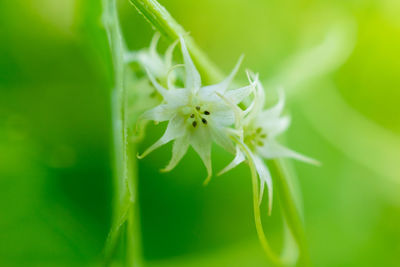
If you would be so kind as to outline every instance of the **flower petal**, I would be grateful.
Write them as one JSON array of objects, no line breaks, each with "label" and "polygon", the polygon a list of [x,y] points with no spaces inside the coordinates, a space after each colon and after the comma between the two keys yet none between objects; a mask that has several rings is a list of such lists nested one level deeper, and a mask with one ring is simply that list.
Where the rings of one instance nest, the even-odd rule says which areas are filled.
[{"label": "flower petal", "polygon": [[281,87],[278,91],[278,103],[274,106],[261,112],[261,116],[265,118],[275,118],[280,116],[283,110],[285,103],[285,96],[284,92],[282,88]]},{"label": "flower petal", "polygon": [[159,32],[156,32],[153,37],[151,41],[149,49],[150,55],[155,56],[157,55],[158,57],[157,48],[158,42],[161,36]]},{"label": "flower petal", "polygon": [[290,125],[291,119],[290,121],[290,117],[287,116],[279,118],[274,118],[262,117],[260,116],[257,120],[257,125],[261,126],[267,133],[269,138],[273,139],[275,137],[287,130]]},{"label": "flower petal", "polygon": [[158,122],[169,120],[175,115],[175,110],[171,109],[172,108],[168,105],[166,104],[162,104],[158,106],[145,112],[140,116],[138,120],[152,120]]},{"label": "flower petal", "polygon": [[321,165],[319,164],[321,163],[316,160],[300,154],[292,150],[281,145],[274,141],[269,141],[271,142],[265,142],[263,147],[258,148],[258,153],[263,157],[267,159],[286,157],[292,158],[305,162],[316,165]]},{"label": "flower petal", "polygon": [[178,40],[175,40],[167,49],[165,55],[165,65],[166,69],[170,69],[172,65],[173,52],[178,42]]},{"label": "flower petal", "polygon": [[147,68],[146,67],[146,71],[151,82],[157,91],[157,92],[161,94],[161,95],[164,99],[168,98],[169,94],[169,91],[157,82],[150,70]]},{"label": "flower petal", "polygon": [[245,156],[241,150],[239,146],[236,146],[236,151],[235,158],[222,170],[217,174],[220,175],[221,175],[226,172],[234,168],[245,160]]},{"label": "flower petal", "polygon": [[218,93],[222,94],[227,90],[229,85],[230,85],[238,71],[244,57],[245,56],[241,55],[233,70],[231,72],[223,81],[217,84],[203,87],[201,89],[199,92],[199,97],[202,99],[215,99],[216,97],[216,93]]},{"label": "flower petal", "polygon": [[182,36],[179,36],[180,40],[182,53],[185,66],[186,77],[185,80],[185,87],[192,91],[197,92],[197,91],[201,86],[201,80],[200,75],[195,66],[190,56],[188,51],[184,40]]},{"label": "flower petal", "polygon": [[244,124],[248,124],[250,123],[258,117],[262,111],[265,101],[265,94],[264,89],[262,85],[259,81],[258,78],[258,74],[256,74],[250,71],[247,71],[248,78],[250,83],[255,85],[254,97],[250,105],[245,109],[244,114],[246,115]]},{"label": "flower petal", "polygon": [[227,106],[217,109],[213,109],[211,116],[212,116],[212,120],[215,125],[224,126],[228,126],[232,125],[235,121],[235,114],[233,110],[232,110]]},{"label": "flower petal", "polygon": [[[252,159],[255,165],[258,174],[260,179],[260,193],[263,193],[264,187],[262,184],[265,183],[267,184],[268,192],[268,214],[271,215],[272,208],[273,194],[273,190],[272,179],[269,171],[262,159],[255,155],[252,155]],[[261,204],[262,195],[260,195],[260,202]]]},{"label": "flower petal", "polygon": [[194,149],[199,155],[203,162],[207,170],[207,177],[204,182],[204,184],[207,184],[210,180],[212,175],[211,160],[211,144],[212,142],[210,134],[207,128],[207,126],[199,125],[197,128],[192,131],[190,138],[190,143]]},{"label": "flower petal", "polygon": [[[243,117],[244,119],[245,113],[240,107],[235,104],[225,96],[218,93],[216,93],[225,103],[227,105],[231,108],[231,114],[233,114],[233,117],[236,129],[241,129],[244,122]],[[221,117],[221,123],[226,122],[222,116]],[[232,124],[230,124],[225,125],[228,126]]]},{"label": "flower petal", "polygon": [[253,85],[249,85],[238,89],[230,90],[225,93],[225,97],[233,103],[237,105],[238,104],[254,90],[254,86]]},{"label": "flower petal", "polygon": [[239,69],[244,57],[244,55],[241,55],[238,60],[238,61],[235,66],[231,72],[228,76],[228,77],[223,80],[223,81],[219,83],[221,92],[220,90],[219,92],[221,93],[225,92],[228,88],[228,86],[231,84]]},{"label": "flower petal", "polygon": [[165,132],[162,137],[151,146],[147,149],[145,151],[142,155],[138,155],[139,159],[143,158],[156,149],[172,140],[180,137],[186,133],[185,129],[184,119],[180,116],[174,116],[170,121]]},{"label": "flower petal", "polygon": [[173,145],[172,152],[172,157],[170,161],[166,167],[161,170],[163,172],[167,172],[172,170],[180,161],[187,151],[189,146],[189,140],[188,135],[185,135],[181,137],[176,139]]}]

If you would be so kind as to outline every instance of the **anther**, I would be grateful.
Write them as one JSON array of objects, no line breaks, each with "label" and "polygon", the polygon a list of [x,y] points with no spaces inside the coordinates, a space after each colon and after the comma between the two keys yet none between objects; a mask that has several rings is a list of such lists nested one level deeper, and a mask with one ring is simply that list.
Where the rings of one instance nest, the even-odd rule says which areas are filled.
[{"label": "anther", "polygon": [[195,116],[196,115],[192,114],[191,113],[190,118],[194,118]]},{"label": "anther", "polygon": [[265,134],[261,134],[260,137],[262,138],[266,138],[267,135]]},{"label": "anther", "polygon": [[256,130],[257,133],[260,133],[262,130],[261,126],[260,128],[259,126]]},{"label": "anther", "polygon": [[205,116],[206,115],[210,115],[210,112],[208,111],[204,111]]},{"label": "anther", "polygon": [[196,108],[195,106],[196,110],[200,111],[198,110],[200,110],[200,106],[196,106]]},{"label": "anther", "polygon": [[192,124],[193,127],[195,128],[197,125],[197,121],[193,121]]},{"label": "anther", "polygon": [[263,146],[264,144],[264,143],[260,141],[257,143],[259,146]]},{"label": "anther", "polygon": [[202,117],[202,122],[205,124],[207,124],[207,120],[203,118]]}]

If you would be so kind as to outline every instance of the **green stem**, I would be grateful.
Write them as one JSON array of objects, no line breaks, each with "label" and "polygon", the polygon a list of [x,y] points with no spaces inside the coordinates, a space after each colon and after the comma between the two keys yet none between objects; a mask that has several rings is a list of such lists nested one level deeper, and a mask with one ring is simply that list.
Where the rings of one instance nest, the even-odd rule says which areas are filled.
[{"label": "green stem", "polygon": [[279,256],[274,253],[269,244],[266,237],[264,232],[260,213],[259,198],[258,194],[259,190],[258,185],[258,178],[257,173],[255,169],[255,167],[252,161],[249,161],[250,171],[251,171],[253,196],[253,207],[255,222],[258,238],[264,250],[264,251],[268,257],[276,266],[280,266],[284,264],[283,263],[279,257]]},{"label": "green stem", "polygon": [[[266,255],[269,260],[277,266],[281,266],[284,264],[281,260],[279,256],[274,253],[268,241],[264,232],[261,218],[259,200],[259,195],[258,177],[255,166],[254,161],[250,160],[248,162],[250,169],[252,179],[253,201],[253,209],[256,228],[258,238]],[[248,159],[251,159],[252,157],[251,153],[248,148],[244,145],[234,136],[233,139],[237,145],[239,145],[246,155]]]},{"label": "green stem", "polygon": [[124,240],[120,238],[122,226],[126,224],[126,243],[120,246],[126,248],[125,255],[126,266],[136,266],[140,265],[140,248],[138,227],[137,202],[134,197],[136,180],[135,169],[132,161],[129,163],[128,157],[129,153],[127,135],[128,130],[126,116],[126,99],[125,80],[126,70],[123,58],[125,51],[125,44],[121,34],[117,11],[116,0],[103,0],[103,15],[102,19],[108,38],[112,57],[114,78],[114,86],[112,92],[111,100],[113,131],[114,155],[114,199],[112,225],[105,249],[106,263],[109,264],[114,254],[119,241]]},{"label": "green stem", "polygon": [[[193,59],[203,78],[209,83],[215,83],[220,81],[223,77],[220,70],[211,62],[195,43],[193,39],[187,36],[185,31],[172,17],[164,7],[159,4],[156,0],[129,0],[148,21],[152,26],[169,40],[173,40],[177,39],[179,35],[185,36],[188,49]],[[300,253],[300,262],[305,266],[309,265],[309,259],[307,245],[302,223],[287,183],[287,174],[284,170],[283,164],[277,161],[273,161],[273,165],[276,169],[278,174],[276,180],[279,189],[279,197],[281,201],[285,217],[293,235],[299,247]],[[253,166],[249,164],[252,172],[253,188],[255,197],[254,201],[254,209],[257,231],[263,247],[267,255],[272,259],[275,257],[269,246],[264,234],[259,213],[258,202],[258,195],[256,174]]]},{"label": "green stem", "polygon": [[200,73],[204,78],[206,83],[212,83],[223,79],[223,74],[214,63],[209,60],[205,53],[198,47],[194,41],[183,28],[182,26],[178,24],[164,7],[154,0],[130,0],[130,1],[152,26],[166,38],[171,41],[177,40],[182,35],[185,39],[186,44],[194,62],[196,65]]}]

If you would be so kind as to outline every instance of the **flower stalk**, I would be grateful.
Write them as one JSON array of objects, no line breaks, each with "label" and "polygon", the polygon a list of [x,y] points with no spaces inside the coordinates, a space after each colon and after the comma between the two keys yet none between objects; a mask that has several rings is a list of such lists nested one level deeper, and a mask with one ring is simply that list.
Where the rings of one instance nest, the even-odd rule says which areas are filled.
[{"label": "flower stalk", "polygon": [[149,23],[167,39],[172,42],[180,38],[178,37],[184,35],[187,47],[200,74],[204,79],[206,83],[215,83],[223,79],[223,74],[214,63],[210,61],[205,53],[201,50],[190,36],[187,36],[187,33],[181,25],[179,25],[166,9],[155,0],[130,0],[130,1]]},{"label": "flower stalk", "polygon": [[105,264],[108,265],[114,260],[115,251],[119,245],[126,250],[123,251],[125,266],[136,266],[140,265],[140,246],[139,237],[137,204],[136,195],[136,170],[135,161],[129,160],[129,156],[134,148],[128,146],[127,134],[128,130],[126,115],[127,106],[126,87],[125,83],[127,70],[124,61],[124,56],[126,52],[125,44],[121,33],[117,11],[116,0],[103,0],[102,3],[103,10],[102,15],[102,20],[107,36],[112,59],[113,85],[111,93],[112,126],[113,146],[113,185],[114,189],[113,200],[113,209],[111,229],[105,247]]}]

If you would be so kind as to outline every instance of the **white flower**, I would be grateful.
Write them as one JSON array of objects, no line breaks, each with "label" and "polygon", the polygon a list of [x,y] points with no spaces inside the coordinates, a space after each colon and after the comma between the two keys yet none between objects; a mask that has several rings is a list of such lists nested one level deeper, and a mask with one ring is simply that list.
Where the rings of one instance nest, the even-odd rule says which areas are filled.
[{"label": "white flower", "polygon": [[224,80],[218,84],[202,87],[200,76],[189,54],[185,44],[184,39],[180,36],[181,49],[184,61],[185,73],[184,88],[168,90],[158,83],[150,69],[148,75],[155,88],[163,96],[163,102],[156,107],[144,113],[141,119],[152,120],[158,122],[169,121],[167,128],[163,136],[155,143],[146,150],[139,158],[142,158],[159,147],[173,140],[172,158],[163,171],[170,171],[176,166],[191,145],[201,158],[207,170],[208,175],[205,183],[207,183],[211,177],[212,173],[211,162],[211,148],[212,140],[227,150],[234,152],[234,147],[227,132],[227,127],[231,126],[235,120],[234,110],[218,95],[222,95],[235,105],[239,103],[252,92],[256,84],[254,84],[233,90],[227,90],[239,68],[242,58],[242,56],[230,75]]},{"label": "white flower", "polygon": [[158,54],[157,49],[157,45],[160,38],[160,33],[156,32],[153,37],[149,48],[143,49],[139,51],[134,51],[126,53],[124,57],[125,62],[129,63],[132,62],[138,62],[143,69],[147,69],[154,77],[160,80],[164,84],[171,84],[175,81],[176,77],[173,72],[171,72],[173,52],[178,42],[173,42],[167,49],[163,57]]},{"label": "white flower", "polygon": [[250,160],[254,164],[260,180],[260,203],[261,201],[265,184],[268,186],[269,212],[270,215],[272,208],[272,199],[273,189],[271,176],[267,166],[262,159],[271,159],[285,157],[293,158],[299,160],[313,164],[320,164],[315,160],[300,154],[281,145],[276,141],[276,137],[285,131],[290,126],[290,118],[287,116],[281,116],[284,107],[285,101],[284,95],[282,90],[279,91],[279,100],[276,105],[268,109],[264,109],[265,99],[264,88],[258,80],[256,75],[253,75],[257,84],[253,101],[245,111],[235,107],[237,120],[235,134],[239,137],[233,139],[237,142],[236,151],[236,155],[233,161],[218,174],[221,174],[235,167],[246,159]]}]

